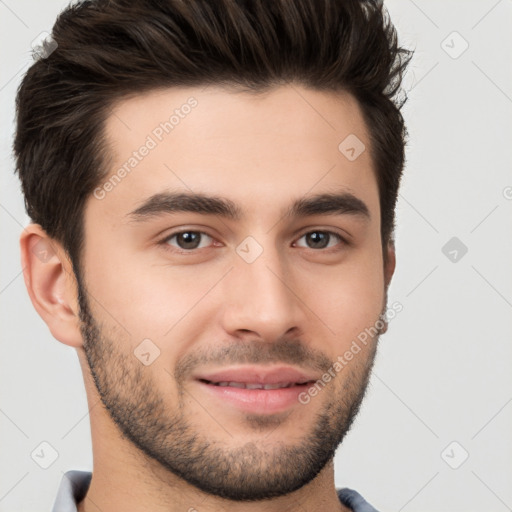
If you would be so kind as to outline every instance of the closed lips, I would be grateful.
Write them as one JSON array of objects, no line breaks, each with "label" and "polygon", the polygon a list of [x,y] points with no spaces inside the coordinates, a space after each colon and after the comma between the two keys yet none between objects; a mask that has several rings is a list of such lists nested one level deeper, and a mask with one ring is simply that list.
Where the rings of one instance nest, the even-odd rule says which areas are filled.
[{"label": "closed lips", "polygon": [[260,365],[255,366],[241,365],[243,366],[228,367],[202,372],[195,375],[195,379],[204,384],[220,387],[232,387],[241,389],[256,390],[263,390],[282,389],[296,387],[302,387],[309,383],[314,382],[319,378],[316,374],[297,368],[285,365],[265,366]]}]

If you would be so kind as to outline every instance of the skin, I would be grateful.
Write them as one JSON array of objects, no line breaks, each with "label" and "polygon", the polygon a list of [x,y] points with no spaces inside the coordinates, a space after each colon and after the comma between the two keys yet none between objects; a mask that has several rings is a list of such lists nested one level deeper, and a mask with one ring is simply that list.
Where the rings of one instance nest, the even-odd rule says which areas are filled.
[{"label": "skin", "polygon": [[[104,129],[112,151],[111,177],[156,127],[193,95],[199,103],[128,175],[100,200],[91,195],[84,211],[85,240],[81,276],[86,295],[79,306],[76,280],[66,251],[37,225],[31,223],[20,237],[25,279],[33,304],[57,340],[76,349],[83,373],[90,413],[94,466],[90,490],[78,507],[81,512],[130,510],[279,512],[299,509],[307,512],[345,510],[336,496],[332,455],[349,427],[365,389],[379,337],[375,337],[307,404],[296,403],[283,414],[248,414],[205,394],[193,377],[198,371],[215,370],[237,362],[283,363],[310,370],[315,366],[326,368],[349,349],[358,334],[375,324],[386,305],[386,291],[396,266],[393,245],[386,246],[387,262],[383,261],[378,190],[369,149],[369,137],[358,104],[350,94],[313,91],[297,85],[287,85],[256,96],[219,87],[162,89],[116,103]],[[263,489],[277,479],[281,494],[265,500],[239,501],[203,490],[174,473],[165,463],[177,462],[180,449],[191,458],[185,468],[197,470],[200,446],[206,461],[217,464],[213,474],[228,460],[230,471],[222,486],[240,487],[240,475]],[[245,216],[237,221],[196,213],[164,213],[138,222],[129,215],[151,196],[165,191],[195,192],[226,197],[236,203]],[[348,214],[290,218],[282,215],[295,199],[332,191],[349,192],[366,204],[370,217]],[[329,448],[308,481],[297,484],[297,472],[312,467],[299,455],[319,453],[312,445],[316,432]],[[181,254],[175,231],[206,232],[200,247]],[[349,134],[355,134],[367,149],[351,162],[337,148]],[[235,248],[248,236],[253,237],[264,251],[251,264],[240,257]],[[133,354],[145,338],[161,351],[153,363],[145,367]],[[336,232],[348,242],[332,237],[327,248],[309,247],[307,232]],[[183,439],[198,441],[185,451]],[[36,257],[41,248],[49,251],[44,259]]]}]

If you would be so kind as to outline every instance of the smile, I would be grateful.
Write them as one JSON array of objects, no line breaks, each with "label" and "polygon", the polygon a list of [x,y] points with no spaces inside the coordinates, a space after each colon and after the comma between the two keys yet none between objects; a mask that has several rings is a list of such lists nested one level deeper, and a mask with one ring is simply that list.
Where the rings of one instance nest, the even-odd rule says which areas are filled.
[{"label": "smile", "polygon": [[275,389],[288,388],[294,386],[302,386],[307,384],[306,382],[304,383],[286,382],[271,384],[256,383],[236,382],[214,382],[203,380],[203,382],[212,385],[224,387],[232,387],[246,389],[259,389],[268,390]]}]

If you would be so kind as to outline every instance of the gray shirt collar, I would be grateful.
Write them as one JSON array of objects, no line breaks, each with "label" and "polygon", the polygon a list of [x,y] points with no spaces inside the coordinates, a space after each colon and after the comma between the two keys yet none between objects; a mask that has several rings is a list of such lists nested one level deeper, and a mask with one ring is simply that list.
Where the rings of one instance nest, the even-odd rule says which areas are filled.
[{"label": "gray shirt collar", "polygon": [[[91,472],[72,470],[65,473],[60,484],[52,512],[77,512],[77,505],[85,496],[88,490],[92,476]],[[341,503],[349,508],[354,512],[378,512],[375,508],[370,505],[360,494],[351,489],[344,488],[337,491]]]}]

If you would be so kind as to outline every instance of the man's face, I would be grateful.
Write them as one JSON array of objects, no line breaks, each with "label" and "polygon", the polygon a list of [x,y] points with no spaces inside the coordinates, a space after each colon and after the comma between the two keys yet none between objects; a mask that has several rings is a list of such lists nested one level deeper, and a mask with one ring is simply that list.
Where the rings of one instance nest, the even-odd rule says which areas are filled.
[{"label": "man's face", "polygon": [[[125,100],[117,105],[106,123],[106,133],[112,152],[111,172],[86,203],[82,280],[87,294],[81,304],[85,352],[98,392],[113,421],[139,454],[206,492],[236,500],[252,500],[287,494],[312,480],[330,460],[351,423],[364,394],[378,338],[369,338],[347,363],[335,365],[364,330],[375,325],[385,305],[385,283],[381,239],[378,189],[369,152],[369,138],[356,102],[349,95],[318,92],[298,87],[281,87],[258,97],[215,88],[168,89]],[[339,143],[357,137],[367,148],[359,156]],[[196,194],[230,203],[229,209],[214,201],[192,201],[170,194]],[[288,386],[280,389],[249,389],[266,384]],[[308,391],[318,379],[317,393]]]}]

